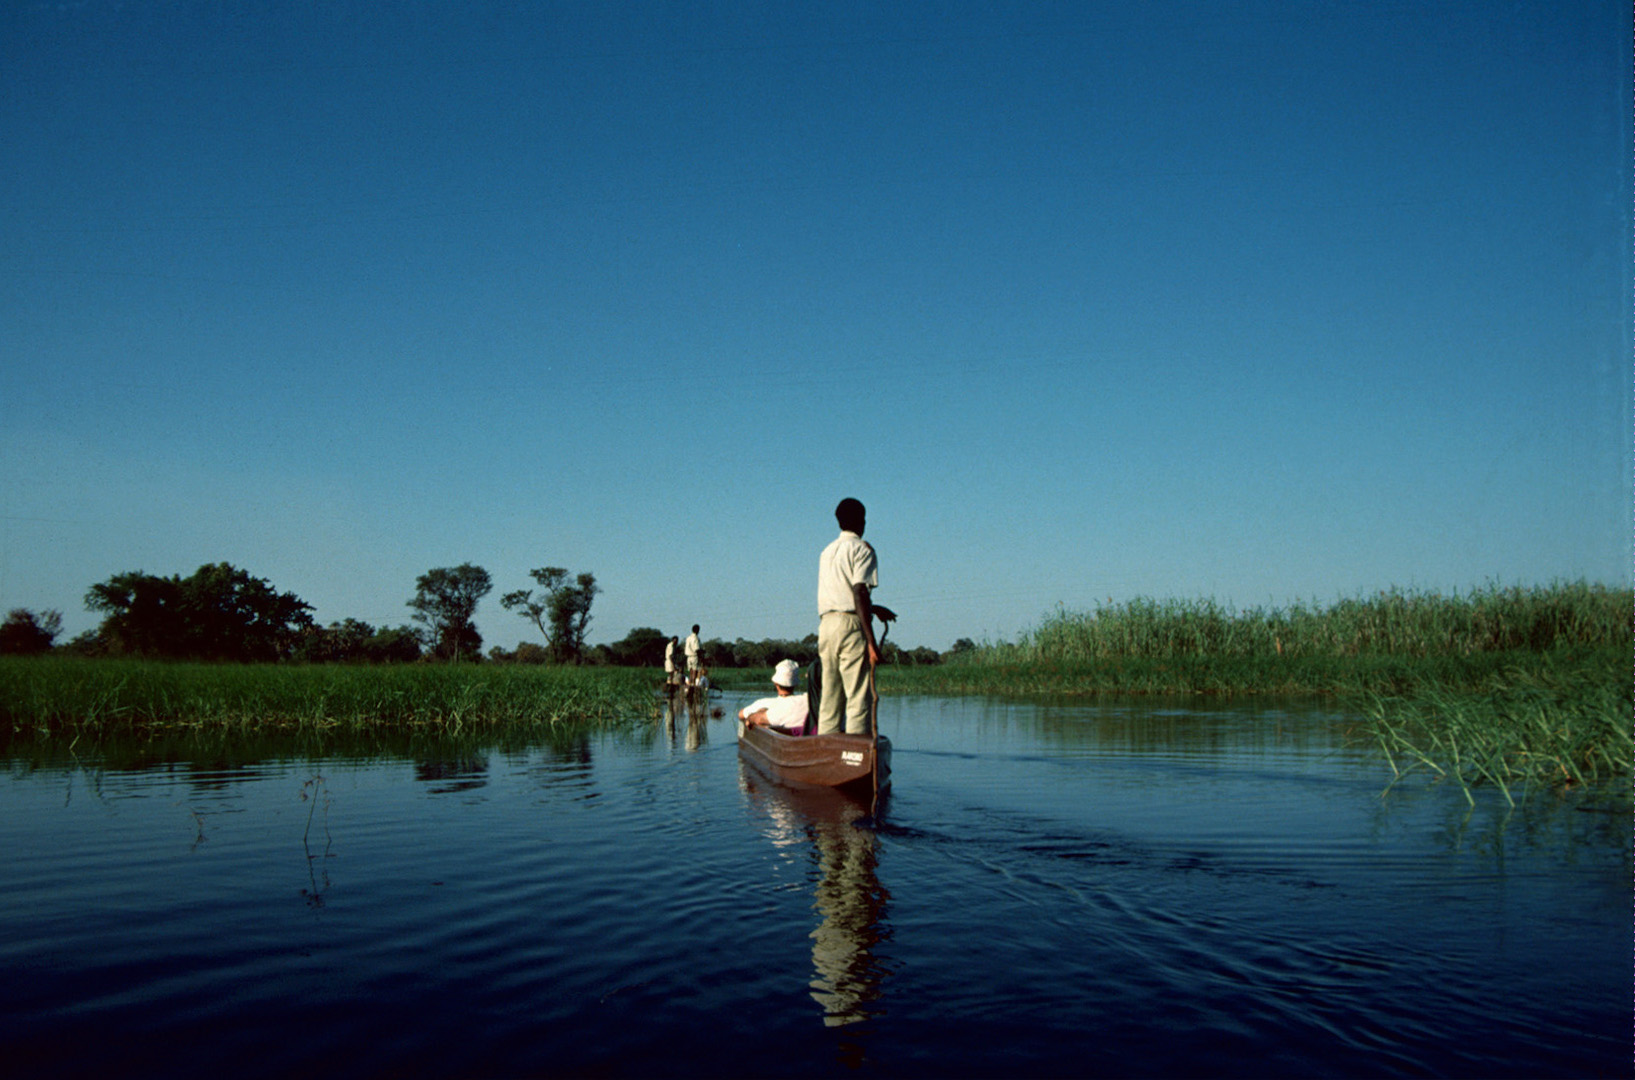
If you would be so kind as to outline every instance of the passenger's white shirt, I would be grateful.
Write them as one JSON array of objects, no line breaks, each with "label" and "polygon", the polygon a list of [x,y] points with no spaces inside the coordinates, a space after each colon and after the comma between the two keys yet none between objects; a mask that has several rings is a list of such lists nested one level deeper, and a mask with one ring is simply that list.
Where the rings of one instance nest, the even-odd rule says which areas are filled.
[{"label": "passenger's white shirt", "polygon": [[859,583],[867,585],[871,590],[878,587],[877,562],[873,548],[856,533],[846,530],[827,546],[820,556],[817,596],[820,617],[830,612],[856,612],[853,586]]},{"label": "passenger's white shirt", "polygon": [[797,693],[787,696],[776,696],[757,700],[740,711],[742,716],[748,716],[763,709],[767,710],[767,718],[770,725],[786,731],[799,731],[805,724],[808,714],[808,703],[805,693]]}]

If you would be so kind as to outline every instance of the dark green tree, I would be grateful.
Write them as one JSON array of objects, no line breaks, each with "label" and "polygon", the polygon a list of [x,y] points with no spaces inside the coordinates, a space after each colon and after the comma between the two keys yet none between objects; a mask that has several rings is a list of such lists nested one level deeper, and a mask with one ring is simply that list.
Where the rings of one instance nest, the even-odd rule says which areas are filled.
[{"label": "dark green tree", "polygon": [[550,616],[553,629],[553,642],[560,643],[558,650],[559,659],[578,661],[583,654],[588,625],[591,620],[590,609],[595,595],[600,591],[592,574],[583,572],[577,576],[575,585],[564,588],[552,597]]},{"label": "dark green tree", "polygon": [[410,663],[420,659],[422,650],[419,633],[405,624],[395,628],[380,628],[363,643],[363,655],[371,663]]},{"label": "dark green tree", "polygon": [[117,574],[91,587],[84,599],[87,609],[104,614],[98,633],[103,647],[108,653],[138,655],[181,655],[186,631],[182,609],[181,580],[178,576],[162,577],[135,571]]},{"label": "dark green tree", "polygon": [[592,602],[599,590],[592,573],[580,573],[572,584],[568,581],[568,569],[557,567],[534,568],[529,573],[541,590],[537,596],[532,589],[519,590],[503,595],[501,605],[532,622],[545,638],[552,659],[558,662],[577,661],[582,657]]},{"label": "dark green tree", "polygon": [[84,657],[98,657],[108,655],[110,649],[97,629],[90,629],[80,633],[63,645],[57,647],[68,655]]},{"label": "dark green tree", "polygon": [[539,644],[530,642],[519,642],[514,654],[515,662],[522,664],[537,665],[545,664],[549,658],[548,650]]},{"label": "dark green tree", "polygon": [[624,639],[606,646],[608,663],[626,666],[655,666],[662,664],[665,645],[668,639],[659,629],[648,627],[639,627],[631,630]]},{"label": "dark green tree", "polygon": [[412,662],[421,656],[421,647],[418,634],[410,627],[377,629],[365,621],[349,618],[325,627],[310,627],[303,635],[295,657],[301,661],[319,663],[359,663]]},{"label": "dark green tree", "polygon": [[139,571],[120,574],[91,587],[84,599],[88,609],[105,614],[97,635],[111,652],[136,655],[231,661],[272,661],[291,657],[311,622],[310,606],[291,593],[278,593],[269,583],[225,562],[204,565],[187,578],[154,576]]},{"label": "dark green tree", "polygon": [[378,632],[370,623],[354,618],[349,618],[329,625],[328,634],[332,640],[335,658],[344,661],[359,661],[367,659],[367,643]]},{"label": "dark green tree", "polygon": [[51,649],[56,638],[61,632],[62,617],[60,611],[48,610],[38,614],[28,609],[18,608],[10,611],[0,628],[0,654],[29,655],[44,653]]},{"label": "dark green tree", "polygon": [[407,603],[415,611],[414,620],[422,625],[424,641],[438,658],[452,660],[464,658],[480,660],[482,639],[473,622],[478,603],[492,588],[491,576],[481,567],[465,563],[453,568],[436,568],[417,578],[417,595]]}]

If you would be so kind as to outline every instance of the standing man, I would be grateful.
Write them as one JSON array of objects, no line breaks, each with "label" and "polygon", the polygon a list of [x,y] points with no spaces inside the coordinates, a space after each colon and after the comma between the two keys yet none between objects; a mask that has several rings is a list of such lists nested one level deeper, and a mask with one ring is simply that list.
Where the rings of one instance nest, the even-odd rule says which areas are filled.
[{"label": "standing man", "polygon": [[845,498],[837,506],[834,514],[842,532],[820,555],[817,595],[819,613],[818,652],[822,676],[817,733],[826,734],[840,731],[843,722],[847,734],[868,734],[870,675],[880,656],[873,632],[871,590],[877,586],[877,561],[873,547],[861,538],[865,528],[865,508],[857,499]]},{"label": "standing man", "polygon": [[672,636],[666,641],[664,656],[665,685],[675,685],[678,680],[675,664],[675,653],[678,643],[676,636]]},{"label": "standing man", "polygon": [[696,684],[700,663],[699,659],[700,641],[698,636],[700,627],[695,623],[690,634],[684,643],[684,650],[686,662],[687,680],[689,685]]}]

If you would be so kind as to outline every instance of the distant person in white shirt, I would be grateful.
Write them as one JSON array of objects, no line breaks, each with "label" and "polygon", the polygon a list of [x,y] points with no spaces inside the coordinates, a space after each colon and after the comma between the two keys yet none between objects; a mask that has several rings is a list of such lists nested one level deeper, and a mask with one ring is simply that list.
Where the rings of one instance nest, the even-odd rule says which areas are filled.
[{"label": "distant person in white shirt", "polygon": [[678,645],[678,640],[675,636],[671,636],[666,643],[664,657],[665,684],[674,684],[678,681],[675,663],[675,652]]},{"label": "distant person in white shirt", "polygon": [[696,623],[684,643],[684,650],[686,662],[687,682],[692,685],[696,680],[700,664],[700,652],[699,627]]},{"label": "distant person in white shirt", "polygon": [[747,727],[767,726],[789,736],[803,733],[809,714],[807,695],[794,693],[799,675],[798,664],[786,658],[775,667],[772,677],[777,696],[759,699],[739,711],[739,717]]}]

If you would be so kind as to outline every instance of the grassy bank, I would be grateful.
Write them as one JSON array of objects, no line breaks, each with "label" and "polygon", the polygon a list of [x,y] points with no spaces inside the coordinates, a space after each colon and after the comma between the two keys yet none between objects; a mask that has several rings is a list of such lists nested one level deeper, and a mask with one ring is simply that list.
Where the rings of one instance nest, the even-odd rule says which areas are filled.
[{"label": "grassy bank", "polygon": [[[937,665],[883,667],[879,682],[884,693],[1028,695],[1216,695],[1269,694],[1331,697],[1371,718],[1376,741],[1397,773],[1427,771],[1465,784],[1580,784],[1629,775],[1631,763],[1631,592],[1578,583],[1538,588],[1487,589],[1456,596],[1394,590],[1330,605],[1237,611],[1206,601],[1138,601],[1081,612],[1058,611],[1013,643],[988,644]],[[0,659],[0,741],[142,737],[204,732],[223,735],[292,732],[315,738],[338,732],[412,737],[551,736],[653,717],[657,671],[638,669],[503,665],[216,665],[50,657]],[[766,689],[769,670],[716,671],[716,682],[739,692]]]},{"label": "grassy bank", "polygon": [[1239,611],[1208,600],[1137,600],[1083,612],[1057,611],[1016,641],[982,647],[967,657],[977,664],[1089,664],[1121,659],[1182,660],[1190,658],[1316,660],[1358,657],[1442,658],[1574,648],[1629,647],[1633,598],[1629,590],[1572,582],[1545,587],[1489,588],[1448,596],[1433,592],[1390,590],[1325,606],[1300,604]]},{"label": "grassy bank", "polygon": [[1465,785],[1530,783],[1573,784],[1629,775],[1631,763],[1631,590],[1575,583],[1531,588],[1490,588],[1459,595],[1393,590],[1333,604],[1235,610],[1207,601],[1133,601],[1082,612],[1057,611],[1012,643],[988,644],[937,667],[885,670],[880,680],[884,691],[930,693],[1235,695],[1268,693],[1336,698],[1370,716],[1378,743],[1397,772],[1427,770]]},{"label": "grassy bank", "polygon": [[558,731],[568,728],[618,724],[653,715],[652,675],[638,669],[416,664],[386,666],[207,664],[43,657],[0,659],[0,740],[192,731],[295,731],[307,733],[385,730],[455,735],[492,731]]}]

